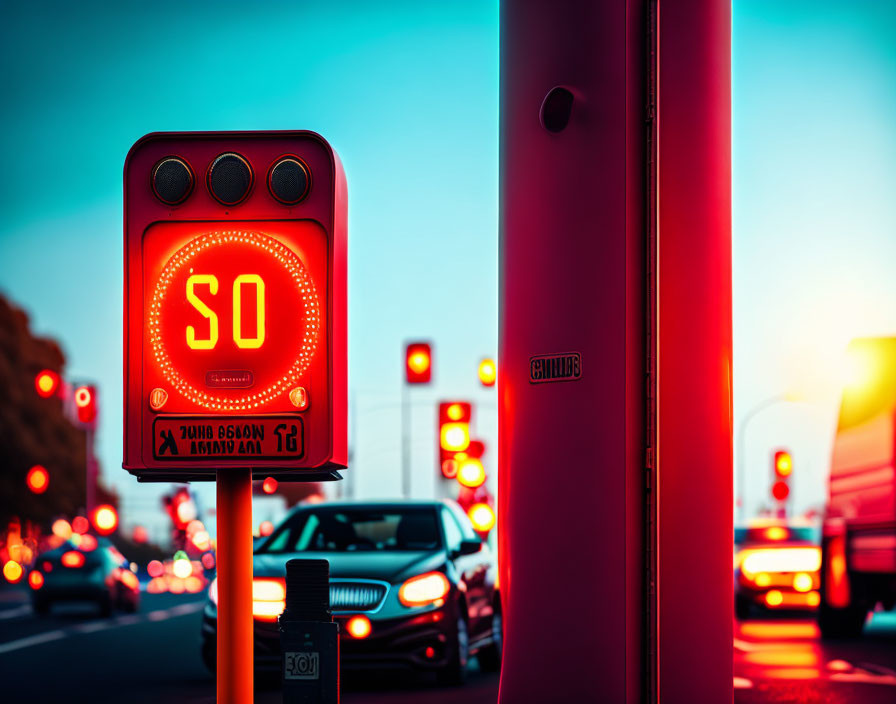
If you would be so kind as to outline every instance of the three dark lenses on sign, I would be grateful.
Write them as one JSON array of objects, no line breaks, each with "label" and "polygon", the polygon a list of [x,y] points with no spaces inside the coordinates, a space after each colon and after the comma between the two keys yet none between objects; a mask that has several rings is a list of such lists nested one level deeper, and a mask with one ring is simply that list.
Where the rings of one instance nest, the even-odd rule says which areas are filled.
[{"label": "three dark lenses on sign", "polygon": [[[217,156],[209,167],[207,174],[207,187],[210,194],[222,205],[233,206],[243,202],[248,196],[254,184],[254,172],[248,161],[238,153],[230,152]],[[162,159],[154,166],[151,176],[152,189],[156,197],[167,205],[174,206],[183,203],[192,192],[195,184],[195,176],[189,164],[179,157],[170,156]],[[306,165],[297,157],[287,155],[276,160],[269,169],[267,183],[271,195],[279,202],[288,205],[297,204],[306,197],[310,188],[310,173]]]}]

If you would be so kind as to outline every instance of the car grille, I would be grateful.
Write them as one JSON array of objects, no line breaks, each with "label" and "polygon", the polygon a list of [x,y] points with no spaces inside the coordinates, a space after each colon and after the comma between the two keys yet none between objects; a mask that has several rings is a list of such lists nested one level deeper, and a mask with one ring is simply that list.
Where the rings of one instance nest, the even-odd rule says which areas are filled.
[{"label": "car grille", "polygon": [[377,608],[385,596],[387,588],[384,584],[361,582],[335,583],[331,581],[330,588],[330,606],[332,611],[368,611]]}]

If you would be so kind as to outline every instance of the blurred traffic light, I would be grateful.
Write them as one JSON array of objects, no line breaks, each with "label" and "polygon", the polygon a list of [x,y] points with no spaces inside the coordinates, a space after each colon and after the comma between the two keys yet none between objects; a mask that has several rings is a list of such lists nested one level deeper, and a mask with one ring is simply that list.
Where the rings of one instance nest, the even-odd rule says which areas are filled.
[{"label": "blurred traffic light", "polygon": [[481,486],[485,483],[486,477],[485,469],[480,459],[473,457],[468,457],[459,461],[457,472],[457,480],[463,486],[470,488],[475,488]]},{"label": "blurred traffic light", "polygon": [[456,455],[468,449],[470,445],[470,420],[473,414],[473,405],[465,401],[443,401],[439,406],[439,425],[438,429],[439,439],[439,467],[444,477],[449,478],[455,477],[460,466],[458,462],[462,459]]},{"label": "blurred traffic light", "polygon": [[35,494],[42,494],[47,490],[49,482],[49,476],[47,471],[42,465],[34,465],[28,472],[26,476],[26,484],[30,490]]},{"label": "blurred traffic light", "polygon": [[789,496],[790,491],[788,482],[793,470],[793,463],[792,458],[789,452],[785,450],[776,450],[773,455],[773,471],[774,479],[771,491],[775,500],[782,503],[786,501]]},{"label": "blurred traffic light", "polygon": [[478,372],[480,382],[483,386],[490,387],[495,385],[497,374],[497,369],[494,360],[486,358],[480,361]]},{"label": "blurred traffic light", "polygon": [[97,532],[101,535],[108,535],[114,532],[118,525],[118,515],[116,509],[110,505],[106,504],[97,507],[94,511],[92,517],[93,524]]},{"label": "blurred traffic light", "polygon": [[496,518],[494,511],[487,503],[476,503],[468,509],[467,514],[475,530],[481,534],[486,534],[495,526]]},{"label": "blurred traffic light", "polygon": [[48,398],[55,394],[59,386],[60,378],[58,374],[54,371],[45,369],[38,373],[35,378],[35,387],[37,392],[41,397]]},{"label": "blurred traffic light", "polygon": [[162,497],[163,504],[171,520],[173,528],[173,541],[176,547],[183,549],[187,544],[188,533],[187,529],[191,522],[197,519],[198,510],[187,488],[180,487],[173,494]]},{"label": "blurred traffic light", "polygon": [[96,392],[95,387],[88,385],[84,385],[76,388],[74,395],[74,403],[76,408],[78,421],[85,425],[92,424],[95,420],[97,415],[96,398]]},{"label": "blurred traffic light", "polygon": [[265,494],[272,494],[276,492],[278,487],[278,483],[276,479],[272,477],[268,477],[264,479],[262,485],[262,489]]},{"label": "blurred traffic light", "polygon": [[406,382],[409,384],[425,384],[431,382],[432,372],[432,353],[431,344],[424,342],[409,343],[406,347]]},{"label": "blurred traffic light", "polygon": [[789,494],[789,487],[786,481],[780,480],[774,483],[772,487],[772,494],[775,499],[782,502],[788,498]]},{"label": "blurred traffic light", "polygon": [[783,450],[779,450],[774,453],[774,465],[775,475],[780,478],[786,478],[791,475],[793,467],[791,456],[789,452]]}]

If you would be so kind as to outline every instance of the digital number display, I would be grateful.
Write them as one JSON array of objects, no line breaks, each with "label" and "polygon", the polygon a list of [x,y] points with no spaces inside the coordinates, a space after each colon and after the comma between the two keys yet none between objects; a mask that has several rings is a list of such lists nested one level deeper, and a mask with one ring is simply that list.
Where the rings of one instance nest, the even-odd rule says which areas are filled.
[{"label": "digital number display", "polygon": [[[148,272],[146,290],[149,373],[157,378],[152,384],[167,393],[166,412],[258,413],[305,409],[311,368],[322,332],[321,298],[306,261],[308,253],[296,244],[296,238],[245,228],[227,230],[179,224],[148,233],[159,250],[167,243],[168,252],[159,258],[155,271]],[[317,240],[312,237],[308,246],[313,250]],[[301,396],[304,405],[296,406],[295,399]],[[310,223],[305,229],[316,232]]]}]

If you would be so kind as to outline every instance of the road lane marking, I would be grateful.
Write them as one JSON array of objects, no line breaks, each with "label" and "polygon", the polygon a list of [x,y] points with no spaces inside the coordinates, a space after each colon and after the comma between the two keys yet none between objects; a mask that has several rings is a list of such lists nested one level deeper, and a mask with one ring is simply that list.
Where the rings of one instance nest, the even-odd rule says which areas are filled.
[{"label": "road lane marking", "polygon": [[143,619],[138,615],[126,615],[115,618],[115,624],[121,626],[133,625],[138,623]]},{"label": "road lane marking", "polygon": [[123,615],[111,620],[101,621],[91,621],[64,629],[59,629],[0,644],[0,654],[58,640],[75,635],[80,635],[147,622],[157,622],[197,612],[204,608],[205,601],[180,604],[170,608],[141,614]]},{"label": "road lane marking", "polygon": [[95,621],[75,626],[70,629],[80,633],[89,633],[107,629],[112,627],[113,623],[106,621]]},{"label": "road lane marking", "polygon": [[0,620],[10,619],[30,614],[32,610],[30,604],[24,604],[14,609],[11,609],[0,612]]},{"label": "road lane marking", "polygon": [[201,602],[194,602],[177,605],[168,609],[172,616],[186,615],[187,614],[194,613],[201,610],[205,605],[205,601]]},{"label": "road lane marking", "polygon": [[0,647],[0,654],[6,653],[44,643],[62,639],[66,637],[66,632],[59,630],[54,630],[2,644]]}]

